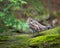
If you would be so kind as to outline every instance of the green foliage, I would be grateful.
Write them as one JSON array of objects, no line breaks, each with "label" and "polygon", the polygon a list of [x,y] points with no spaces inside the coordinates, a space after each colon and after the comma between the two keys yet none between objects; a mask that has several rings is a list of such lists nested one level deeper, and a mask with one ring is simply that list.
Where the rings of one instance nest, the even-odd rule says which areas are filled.
[{"label": "green foliage", "polygon": [[0,0],[1,3],[3,0]]},{"label": "green foliage", "polygon": [[52,13],[54,16],[58,16],[59,18],[60,14],[60,11],[56,11]]},{"label": "green foliage", "polygon": [[0,17],[5,16],[5,13],[1,12],[0,13]]},{"label": "green foliage", "polygon": [[[25,0],[27,1],[27,5],[26,3],[27,7],[21,10],[23,10],[23,15],[25,16],[29,16],[37,20],[43,20],[46,15],[47,17],[47,11],[44,6],[42,2],[40,1],[42,0],[28,0],[30,1]],[[44,16],[44,17],[43,18],[43,16]]]},{"label": "green foliage", "polygon": [[[47,46],[45,47],[49,46],[50,48],[54,47],[53,48],[57,46],[58,48],[57,44],[60,44],[60,34],[59,36],[60,32],[59,34],[60,30],[60,27],[56,27],[56,28],[45,31],[41,32],[40,36],[41,34],[41,36],[36,37],[29,40],[30,43],[28,44],[31,46],[35,46],[44,47],[45,43]],[[55,45],[56,43],[56,46],[53,47],[53,45]]]},{"label": "green foliage", "polygon": [[18,30],[21,30],[22,32],[25,31],[23,32],[27,31],[28,27],[28,26],[25,22],[17,20],[16,22],[15,20],[15,23],[12,27]]},{"label": "green foliage", "polygon": [[8,1],[12,3],[12,6],[17,6],[15,7],[19,6],[22,6],[22,4],[26,4],[28,3],[22,0],[10,0]]},{"label": "green foliage", "polygon": [[[18,28],[18,29],[21,29],[22,28],[22,22],[17,20],[17,19],[15,19],[15,17],[14,17],[14,11],[20,9],[23,4],[26,4],[27,2],[24,1],[24,0],[6,0],[6,1],[5,0],[0,0],[1,3],[0,3],[0,9],[1,11],[0,11],[0,19],[1,19],[0,22],[1,22],[1,20],[5,23],[2,23],[3,25],[2,25],[3,27],[1,27],[2,29],[3,30],[4,27],[3,25],[5,25],[5,26],[10,26],[14,28]],[[6,30],[6,29],[5,29]],[[1,31],[1,30],[0,31]],[[4,32],[4,31],[3,32]]]}]

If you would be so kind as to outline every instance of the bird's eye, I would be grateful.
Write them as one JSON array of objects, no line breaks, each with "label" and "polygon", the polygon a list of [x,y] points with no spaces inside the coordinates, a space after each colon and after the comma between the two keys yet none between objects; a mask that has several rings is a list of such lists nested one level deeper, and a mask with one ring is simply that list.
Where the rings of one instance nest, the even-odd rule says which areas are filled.
[{"label": "bird's eye", "polygon": [[31,19],[30,21],[32,21]]}]

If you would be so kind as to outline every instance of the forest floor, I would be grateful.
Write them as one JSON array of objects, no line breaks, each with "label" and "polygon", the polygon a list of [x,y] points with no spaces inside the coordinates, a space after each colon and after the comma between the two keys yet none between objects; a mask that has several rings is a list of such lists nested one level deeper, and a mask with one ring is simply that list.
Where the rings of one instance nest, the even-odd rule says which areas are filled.
[{"label": "forest floor", "polygon": [[[14,32],[12,33],[10,32],[11,33],[9,37],[7,32],[7,34],[8,37],[3,36],[3,35],[0,37],[1,40],[0,40],[0,48],[21,48],[22,47],[22,48],[29,48],[29,47],[25,47],[28,46],[29,42],[28,40],[32,39],[33,36],[33,34],[21,34],[21,33],[16,33],[16,32]],[[43,35],[45,32],[46,34],[51,34],[51,30],[54,32],[55,32],[54,34],[54,36],[56,32],[54,31],[57,30],[57,28],[60,28],[60,27],[55,28],[51,29],[41,32],[39,34],[42,33]],[[58,30],[59,31],[59,30]],[[34,37],[35,38],[35,37]],[[2,39],[1,38],[2,38]]]}]

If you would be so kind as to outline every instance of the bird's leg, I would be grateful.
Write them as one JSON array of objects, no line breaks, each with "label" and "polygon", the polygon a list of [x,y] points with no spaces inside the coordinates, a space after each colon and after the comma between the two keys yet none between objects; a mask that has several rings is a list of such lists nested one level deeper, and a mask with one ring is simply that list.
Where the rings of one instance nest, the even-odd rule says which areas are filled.
[{"label": "bird's leg", "polygon": [[34,29],[32,35],[33,33],[33,38],[34,36]]},{"label": "bird's leg", "polygon": [[33,37],[34,37],[34,33],[35,31],[33,29],[32,36]]}]

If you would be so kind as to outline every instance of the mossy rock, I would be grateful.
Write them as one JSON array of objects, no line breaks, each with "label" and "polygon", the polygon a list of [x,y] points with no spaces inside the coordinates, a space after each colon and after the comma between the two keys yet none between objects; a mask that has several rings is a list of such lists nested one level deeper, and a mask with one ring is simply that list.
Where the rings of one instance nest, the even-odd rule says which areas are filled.
[{"label": "mossy rock", "polygon": [[[22,35],[18,34],[18,35],[9,36],[8,38],[10,38],[6,41],[1,41],[0,43],[0,47],[3,48],[29,48],[28,44],[29,42],[27,41],[31,38],[28,36]],[[3,40],[5,40],[5,37],[3,37]]]},{"label": "mossy rock", "polygon": [[49,35],[47,36],[51,35],[49,36],[55,36],[60,34],[60,26],[57,27],[52,29],[51,29],[44,31],[43,31],[38,34],[43,35]]},{"label": "mossy rock", "polygon": [[[54,29],[46,30],[46,31],[42,31],[42,32],[40,32],[40,36],[37,36],[37,37],[32,38],[29,40],[29,46],[38,46],[41,47],[41,48],[45,46],[48,48],[47,46],[51,47],[51,48],[53,47],[54,48],[56,44],[56,47],[58,47],[59,48],[59,46],[57,46],[57,44],[60,45],[60,35],[59,34],[60,33],[60,26],[59,27],[53,28]],[[54,47],[53,46],[54,46]]]}]

